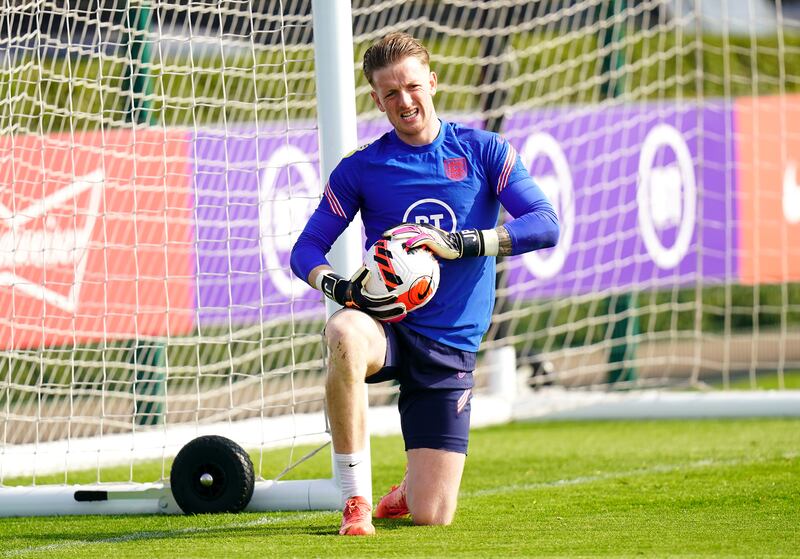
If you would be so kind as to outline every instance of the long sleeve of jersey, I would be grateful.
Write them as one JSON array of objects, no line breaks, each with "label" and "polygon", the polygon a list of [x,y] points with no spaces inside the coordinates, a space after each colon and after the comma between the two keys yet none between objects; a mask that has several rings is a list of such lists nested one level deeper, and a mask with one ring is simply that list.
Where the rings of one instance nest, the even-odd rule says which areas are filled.
[{"label": "long sleeve of jersey", "polygon": [[316,210],[309,220],[307,225],[296,242],[291,252],[290,263],[293,272],[300,278],[307,281],[310,273],[315,267],[329,264],[325,256],[331,248],[334,241],[345,229],[348,222],[340,218],[329,215]]},{"label": "long sleeve of jersey", "polygon": [[508,186],[499,196],[501,202],[504,207],[514,219],[504,224],[511,238],[513,255],[525,253],[531,251],[555,246],[558,240],[560,231],[558,219],[551,203],[531,178],[526,178]]},{"label": "long sleeve of jersey", "polygon": [[[342,234],[354,217],[358,209],[357,202],[354,197],[349,195],[349,189],[337,195],[328,182],[325,187],[324,194],[318,206],[310,218],[291,251],[290,265],[294,273],[300,278],[307,281],[310,272],[316,267],[322,265],[330,265],[326,257],[336,239]],[[337,176],[338,168],[332,175],[331,180]],[[339,179],[346,182],[344,178]]]},{"label": "long sleeve of jersey", "polygon": [[559,222],[555,211],[551,203],[533,180],[521,161],[514,147],[499,135],[496,142],[488,143],[485,155],[490,183],[495,186],[497,198],[513,219],[504,224],[511,238],[513,255],[520,254],[539,249],[555,246],[559,237]]}]

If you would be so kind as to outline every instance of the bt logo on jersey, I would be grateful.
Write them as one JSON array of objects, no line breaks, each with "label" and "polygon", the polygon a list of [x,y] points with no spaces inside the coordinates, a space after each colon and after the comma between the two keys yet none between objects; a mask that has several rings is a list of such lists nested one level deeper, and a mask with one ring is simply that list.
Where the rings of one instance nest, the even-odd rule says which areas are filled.
[{"label": "bt logo on jersey", "polygon": [[446,203],[440,200],[433,198],[426,198],[413,203],[404,213],[402,222],[423,223],[432,225],[449,232],[455,232],[457,229],[457,221],[453,209]]},{"label": "bt logo on jersey", "polygon": [[427,224],[431,224],[438,228],[442,228],[442,221],[445,215],[440,213],[438,214],[433,214],[429,216],[425,216],[419,215],[414,217],[415,223],[419,224],[423,223]]}]

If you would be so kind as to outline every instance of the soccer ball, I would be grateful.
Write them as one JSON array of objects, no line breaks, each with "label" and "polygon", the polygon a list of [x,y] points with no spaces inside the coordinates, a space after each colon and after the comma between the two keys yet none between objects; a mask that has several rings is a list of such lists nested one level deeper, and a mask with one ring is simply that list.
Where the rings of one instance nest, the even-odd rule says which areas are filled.
[{"label": "soccer ball", "polygon": [[370,272],[365,288],[368,293],[374,295],[394,294],[405,305],[407,312],[421,308],[433,298],[439,285],[440,275],[439,264],[431,251],[425,247],[421,247],[408,250],[403,246],[403,240],[379,239],[367,252],[365,264]]}]

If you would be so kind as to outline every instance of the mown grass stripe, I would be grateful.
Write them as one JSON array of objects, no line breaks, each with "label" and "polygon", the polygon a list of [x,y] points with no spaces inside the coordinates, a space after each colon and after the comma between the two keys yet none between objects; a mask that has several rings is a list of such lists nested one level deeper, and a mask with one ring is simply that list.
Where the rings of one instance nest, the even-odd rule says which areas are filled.
[{"label": "mown grass stripe", "polygon": [[[770,457],[761,457],[752,459],[720,460],[707,459],[686,463],[656,465],[646,468],[604,473],[591,476],[583,476],[526,484],[514,484],[486,489],[462,492],[459,497],[470,499],[512,493],[579,485],[618,479],[679,472],[714,467],[732,467],[748,465],[768,461]],[[265,517],[250,521],[203,527],[192,527],[173,530],[150,531],[94,540],[76,540],[39,546],[35,546],[7,552],[3,557],[16,557],[38,553],[102,544],[122,543],[141,540],[168,538],[182,535],[203,533],[222,530],[250,528],[287,522],[295,522],[307,520],[316,520],[327,515],[339,514],[333,511],[320,511],[318,512],[288,513],[278,516]],[[798,453],[783,453],[780,458],[792,460],[797,459]]]},{"label": "mown grass stripe", "polygon": [[[623,478],[636,477],[658,474],[665,474],[711,467],[733,467],[754,464],[764,462],[770,459],[768,456],[743,460],[718,460],[706,459],[684,464],[673,464],[655,465],[651,467],[625,471],[603,473],[591,476],[586,476],[525,484],[516,484],[479,490],[463,492],[459,495],[463,498],[480,497],[504,494],[522,491],[528,491],[599,482]],[[797,453],[784,453],[779,458],[792,460],[797,457]]]}]

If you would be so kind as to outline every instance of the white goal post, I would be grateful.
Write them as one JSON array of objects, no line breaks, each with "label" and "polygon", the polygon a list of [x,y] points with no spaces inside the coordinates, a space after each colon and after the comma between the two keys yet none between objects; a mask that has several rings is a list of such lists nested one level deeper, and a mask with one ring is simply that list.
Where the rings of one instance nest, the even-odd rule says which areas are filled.
[{"label": "white goal post", "polygon": [[[71,440],[67,432],[51,443],[3,445],[0,478],[33,474],[34,484],[0,488],[1,516],[100,514],[182,513],[166,479],[148,483],[137,482],[60,485],[36,485],[36,472],[46,474],[63,468],[66,478],[71,468],[79,469],[106,464],[129,463],[134,459],[162,459],[173,454],[195,436],[221,433],[249,447],[270,448],[264,437],[267,428],[279,433],[272,446],[292,444],[299,442],[327,444],[326,423],[323,412],[296,414],[294,408],[302,396],[293,390],[281,397],[290,401],[290,413],[274,418],[259,418],[229,423],[207,422],[168,427],[162,409],[166,386],[137,388],[137,384],[167,384],[160,367],[169,366],[157,355],[165,351],[155,339],[142,351],[135,342],[131,353],[134,367],[147,370],[133,382],[130,432]],[[313,0],[314,53],[318,103],[320,177],[326,177],[343,155],[357,147],[354,95],[352,19],[349,3]],[[334,465],[331,479],[257,481],[245,510],[281,510],[338,509],[342,504]],[[87,267],[89,238],[96,222],[102,192],[109,187],[106,174],[99,170],[30,205],[44,217],[66,201],[78,206],[78,197],[91,188],[92,194],[85,214],[75,207],[73,219],[86,220],[86,238],[71,250],[73,272]],[[342,237],[329,256],[333,264],[343,269],[354,269],[361,263],[360,232],[355,223]],[[135,27],[149,10],[145,3],[129,10],[125,18],[131,26],[129,43],[148,40],[136,35],[145,30]],[[6,286],[38,295],[47,302],[46,279],[36,286],[16,274]],[[14,219],[24,227],[30,216],[2,205],[11,222],[11,236],[19,234]],[[131,111],[147,111],[152,100],[140,99],[135,107],[136,95],[146,95],[131,83]],[[12,238],[2,246],[10,253],[34,242]],[[5,424],[12,423],[12,400],[7,394]],[[70,293],[67,310],[75,310],[77,295]],[[61,247],[44,246],[43,265],[49,253]],[[288,153],[279,164],[288,167],[294,163]],[[130,59],[130,65],[142,67],[150,61]],[[260,202],[280,205],[282,195]],[[83,277],[74,277],[73,289],[80,287]],[[274,224],[261,222],[262,234]],[[161,217],[166,221],[171,217],[166,206]],[[106,413],[102,405],[91,411],[97,414]],[[296,239],[297,227],[285,233]],[[161,423],[163,428],[149,428],[145,425]],[[12,367],[13,352],[7,367]]]},{"label": "white goal post", "polygon": [[[373,106],[360,64],[366,46],[389,31],[406,30],[427,43],[439,82],[435,106],[444,118],[504,134],[559,212],[563,233],[556,249],[499,260],[495,311],[479,357],[472,425],[538,418],[799,415],[800,407],[800,177],[795,155],[800,147],[800,10],[787,1],[669,0],[319,0],[188,3],[178,0],[74,0],[68,9],[55,0],[24,0],[0,6],[0,515],[181,512],[169,488],[170,464],[183,445],[200,436],[225,436],[251,453],[257,482],[247,510],[339,508],[336,478],[287,480],[283,477],[331,442],[324,410],[323,298],[288,269],[289,250],[322,196],[325,178],[343,154],[389,130],[385,117]],[[398,433],[397,387],[369,387],[371,432]],[[344,274],[360,264],[361,237],[357,224],[331,256]]]}]

